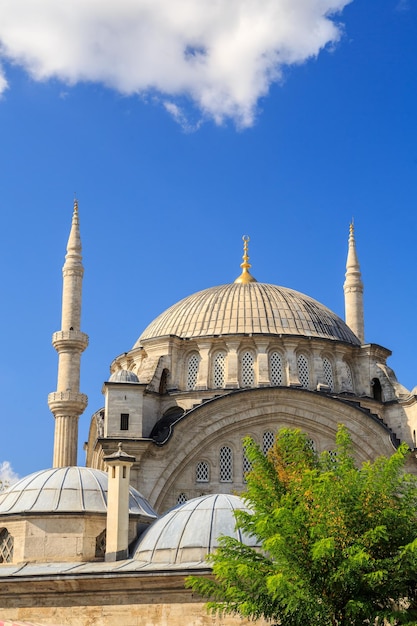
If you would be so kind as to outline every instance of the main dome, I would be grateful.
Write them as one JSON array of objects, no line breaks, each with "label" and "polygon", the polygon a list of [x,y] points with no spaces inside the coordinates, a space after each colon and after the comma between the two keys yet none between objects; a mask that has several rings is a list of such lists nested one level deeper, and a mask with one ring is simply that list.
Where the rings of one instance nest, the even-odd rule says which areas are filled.
[{"label": "main dome", "polygon": [[294,290],[264,283],[252,282],[248,283],[235,283],[209,288],[187,297],[169,308],[155,319],[144,331],[134,346],[140,346],[143,341],[164,336],[175,336],[186,339],[226,335],[290,335],[321,338],[341,341],[356,345],[361,343],[345,322],[329,309],[315,300]]}]

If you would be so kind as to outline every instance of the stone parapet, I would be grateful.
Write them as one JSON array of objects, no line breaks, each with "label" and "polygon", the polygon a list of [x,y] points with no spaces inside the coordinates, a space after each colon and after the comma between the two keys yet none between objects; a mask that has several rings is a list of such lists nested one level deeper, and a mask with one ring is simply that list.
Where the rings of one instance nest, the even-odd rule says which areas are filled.
[{"label": "stone parapet", "polygon": [[48,397],[48,405],[51,411],[55,415],[80,415],[84,411],[88,404],[88,400],[87,395],[80,393],[68,391],[64,392],[60,392],[56,391],[49,394]]},{"label": "stone parapet", "polygon": [[52,338],[52,345],[58,352],[64,349],[72,349],[76,350],[80,352],[84,351],[88,345],[89,341],[88,335],[80,331],[72,330],[65,331],[61,330],[53,333]]}]

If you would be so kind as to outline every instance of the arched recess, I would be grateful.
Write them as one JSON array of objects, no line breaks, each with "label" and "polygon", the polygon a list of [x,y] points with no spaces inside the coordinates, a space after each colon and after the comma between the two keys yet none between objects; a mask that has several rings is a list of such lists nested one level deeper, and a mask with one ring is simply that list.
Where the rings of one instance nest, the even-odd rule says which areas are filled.
[{"label": "arched recess", "polygon": [[380,402],[384,401],[383,400],[382,388],[380,380],[377,378],[373,378],[371,382],[372,394],[374,399]]},{"label": "arched recess", "polygon": [[169,380],[170,373],[168,369],[164,368],[161,375],[159,386],[159,391],[157,392],[162,395],[167,393],[167,389]]},{"label": "arched recess", "polygon": [[375,458],[381,454],[390,455],[394,450],[387,430],[379,420],[375,419],[364,410],[340,399],[299,389],[287,388],[268,388],[267,393],[265,389],[243,390],[226,395],[202,406],[178,421],[168,442],[153,452],[152,456],[143,461],[148,465],[145,472],[160,476],[147,496],[152,504],[160,511],[164,510],[164,504],[180,479],[185,467],[201,458],[201,450],[205,451],[227,439],[231,441],[241,439],[250,431],[261,428],[275,432],[282,427],[293,427],[303,429],[323,450],[334,447],[335,437],[339,423],[345,423],[351,434],[355,453],[359,462]]}]

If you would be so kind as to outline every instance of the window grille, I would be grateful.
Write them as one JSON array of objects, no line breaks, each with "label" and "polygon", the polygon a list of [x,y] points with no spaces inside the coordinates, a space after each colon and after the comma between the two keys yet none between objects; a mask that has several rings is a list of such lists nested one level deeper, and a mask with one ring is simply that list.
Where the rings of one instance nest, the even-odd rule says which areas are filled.
[{"label": "window grille", "polygon": [[335,450],[330,450],[329,453],[329,459],[332,463],[336,463],[337,457],[337,451]]},{"label": "window grille", "polygon": [[105,558],[106,546],[106,529],[104,529],[96,538],[96,540],[95,557],[104,559]]},{"label": "window grille", "polygon": [[346,382],[347,386],[347,390],[352,391],[353,391],[353,379],[352,372],[350,366],[346,363],[345,362]]},{"label": "window grille", "polygon": [[268,431],[263,434],[263,453],[266,455],[269,450],[273,445],[275,441],[275,437],[273,432],[269,431]]},{"label": "window grille", "polygon": [[254,370],[254,357],[252,353],[247,351],[242,354],[241,361],[241,382],[243,387],[248,387],[253,386],[255,381]]},{"label": "window grille", "polygon": [[199,356],[196,354],[192,354],[189,358],[188,362],[187,381],[187,390],[191,390],[195,389],[196,384],[197,380],[199,365]]},{"label": "window grille", "polygon": [[0,563],[12,563],[13,559],[14,540],[12,536],[5,527],[0,532]]},{"label": "window grille", "polygon": [[209,482],[209,464],[205,461],[200,461],[196,466],[196,482]]},{"label": "window grille", "polygon": [[304,354],[300,354],[297,359],[298,375],[301,384],[303,388],[308,388],[309,384],[309,373],[308,360]]},{"label": "window grille", "polygon": [[245,452],[243,449],[242,468],[243,478],[243,482],[246,482],[246,477],[247,473],[251,471],[252,467],[251,463],[247,457]]},{"label": "window grille", "polygon": [[177,503],[178,505],[187,502],[187,497],[184,493],[180,493],[177,498]]},{"label": "window grille", "polygon": [[231,447],[223,446],[220,450],[220,482],[232,482],[233,471],[233,467],[232,452]]},{"label": "window grille", "polygon": [[279,352],[273,352],[270,356],[269,364],[270,366],[270,380],[271,384],[275,386],[279,386],[283,384],[283,377],[282,358]]},{"label": "window grille", "polygon": [[213,363],[213,384],[214,388],[220,388],[224,387],[225,373],[225,352],[219,352],[214,356]]},{"label": "window grille", "polygon": [[308,440],[307,438],[307,444],[310,449],[314,452],[316,451],[316,447],[315,443],[313,439],[309,438]]},{"label": "window grille", "polygon": [[333,370],[332,365],[328,358],[324,357],[326,358],[323,358],[323,369],[324,375],[326,382],[331,390],[333,390],[334,386],[333,375]]},{"label": "window grille", "polygon": [[122,413],[120,416],[120,430],[129,430],[129,414]]}]

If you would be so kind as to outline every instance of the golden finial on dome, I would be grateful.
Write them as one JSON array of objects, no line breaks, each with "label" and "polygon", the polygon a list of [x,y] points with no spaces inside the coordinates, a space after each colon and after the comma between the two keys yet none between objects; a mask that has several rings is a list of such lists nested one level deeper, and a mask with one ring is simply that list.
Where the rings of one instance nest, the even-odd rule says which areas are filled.
[{"label": "golden finial on dome", "polygon": [[257,282],[255,278],[250,274],[249,269],[252,265],[247,261],[249,260],[248,251],[248,243],[250,240],[249,236],[243,235],[242,239],[244,243],[244,253],[242,257],[243,261],[240,266],[242,269],[242,274],[233,282],[238,283],[247,284],[253,282]]}]

